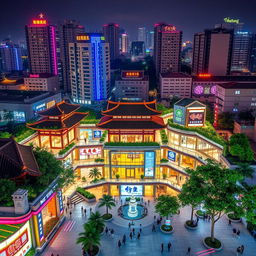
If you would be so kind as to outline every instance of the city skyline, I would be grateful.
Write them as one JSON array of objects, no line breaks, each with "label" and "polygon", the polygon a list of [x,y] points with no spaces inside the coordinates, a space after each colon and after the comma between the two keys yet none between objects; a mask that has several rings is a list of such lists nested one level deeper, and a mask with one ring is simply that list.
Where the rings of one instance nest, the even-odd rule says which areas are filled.
[{"label": "city skyline", "polygon": [[[136,40],[138,27],[145,27],[149,30],[153,28],[154,23],[161,22],[171,23],[184,33],[184,40],[193,40],[193,34],[207,28],[213,28],[216,23],[221,23],[225,17],[240,19],[241,22],[245,23],[245,29],[256,33],[254,28],[255,24],[253,17],[253,10],[256,4],[248,1],[243,2],[243,5],[237,1],[232,1],[232,6],[227,2],[216,0],[214,6],[206,2],[200,0],[195,3],[191,3],[191,1],[185,0],[182,2],[175,1],[171,3],[164,0],[159,0],[156,8],[154,1],[130,1],[128,5],[121,2],[115,2],[112,0],[105,2],[101,0],[97,0],[92,2],[85,2],[79,1],[74,4],[70,1],[58,1],[51,2],[47,0],[43,2],[36,2],[28,1],[21,1],[17,2],[14,9],[10,2],[5,1],[1,7],[6,10],[12,10],[12,17],[10,20],[10,12],[6,11],[0,16],[0,23],[7,25],[1,26],[0,35],[1,39],[10,37],[14,41],[25,40],[24,26],[30,22],[30,20],[41,12],[45,14],[51,24],[57,24],[62,23],[66,19],[74,19],[79,20],[87,32],[100,32],[103,24],[113,22],[119,23],[121,27],[127,31],[132,40]],[[27,6],[34,6],[28,9]],[[98,11],[99,5],[101,7]],[[143,13],[148,15],[141,15]]]}]

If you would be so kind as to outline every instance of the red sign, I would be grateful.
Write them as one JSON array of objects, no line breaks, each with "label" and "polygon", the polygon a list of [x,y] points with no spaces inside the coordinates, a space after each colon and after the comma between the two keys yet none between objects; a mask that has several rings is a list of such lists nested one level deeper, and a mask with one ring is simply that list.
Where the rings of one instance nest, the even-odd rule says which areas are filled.
[{"label": "red sign", "polygon": [[188,123],[188,125],[192,125],[190,124],[197,125],[195,124],[202,125],[204,122],[204,112],[189,112]]},{"label": "red sign", "polygon": [[22,233],[22,234],[9,245],[7,247],[0,251],[0,255],[11,256],[13,256],[19,252],[23,246],[27,243],[29,239],[27,229]]},{"label": "red sign", "polygon": [[143,71],[122,71],[122,78],[142,78],[143,76]]},{"label": "red sign", "polygon": [[93,155],[100,154],[101,152],[101,148],[97,147],[92,147],[90,148],[84,148],[80,149],[80,155]]},{"label": "red sign", "polygon": [[206,73],[202,73],[198,75],[198,77],[209,78],[213,75]]}]

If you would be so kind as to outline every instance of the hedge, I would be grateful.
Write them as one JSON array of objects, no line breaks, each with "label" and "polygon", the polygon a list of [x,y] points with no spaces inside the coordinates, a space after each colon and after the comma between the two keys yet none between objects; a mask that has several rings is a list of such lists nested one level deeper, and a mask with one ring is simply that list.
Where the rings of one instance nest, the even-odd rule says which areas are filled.
[{"label": "hedge", "polygon": [[68,145],[68,146],[63,149],[59,151],[59,155],[63,155],[67,152],[74,146],[75,146],[75,143],[74,142]]},{"label": "hedge", "polygon": [[79,186],[76,190],[76,192],[77,192],[84,196],[85,198],[90,199],[94,199],[95,197],[95,195],[87,191],[80,187]]}]

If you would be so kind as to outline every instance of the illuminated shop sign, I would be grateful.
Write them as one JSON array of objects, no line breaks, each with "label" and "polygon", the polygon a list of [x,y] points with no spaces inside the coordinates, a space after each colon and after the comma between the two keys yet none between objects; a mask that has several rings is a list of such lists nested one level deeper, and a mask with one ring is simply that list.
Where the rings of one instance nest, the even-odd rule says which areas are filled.
[{"label": "illuminated shop sign", "polygon": [[41,104],[35,106],[35,111],[40,111],[45,109],[46,108],[46,104],[45,103],[41,103]]},{"label": "illuminated shop sign", "polygon": [[165,32],[174,31],[176,30],[176,27],[174,26],[165,26],[164,29]]},{"label": "illuminated shop sign", "polygon": [[121,185],[121,195],[126,196],[132,196],[130,195],[138,196],[143,195],[143,186],[141,185]]},{"label": "illuminated shop sign", "polygon": [[15,121],[21,122],[25,122],[25,112],[21,111],[13,111],[13,117]]},{"label": "illuminated shop sign", "polygon": [[58,199],[60,212],[61,214],[63,211],[63,206],[62,191],[60,190],[58,190],[57,195],[58,195]]},{"label": "illuminated shop sign", "polygon": [[30,73],[29,78],[39,78],[39,74],[31,74]]},{"label": "illuminated shop sign", "polygon": [[123,71],[122,74],[122,78],[142,78],[143,76],[143,72],[139,71]]},{"label": "illuminated shop sign", "polygon": [[216,85],[211,85],[213,86],[206,85],[205,87],[201,85],[198,85],[194,87],[193,91],[195,95],[211,95],[209,94],[215,95],[216,93]]},{"label": "illuminated shop sign", "polygon": [[192,111],[188,113],[188,125],[203,125],[204,121],[204,111]]},{"label": "illuminated shop sign", "polygon": [[[23,233],[10,244],[2,250],[0,250],[0,256],[9,256],[20,255],[24,255],[19,251],[23,248],[29,240],[28,230],[26,229]],[[23,251],[26,251],[27,249],[28,248],[24,248]],[[19,252],[21,253],[19,254],[18,254]],[[30,245],[29,248],[31,247]]]},{"label": "illuminated shop sign", "polygon": [[80,155],[94,155],[101,154],[101,148],[97,147],[93,147],[89,148],[84,148],[80,149]]},{"label": "illuminated shop sign", "polygon": [[225,17],[224,20],[226,23],[232,23],[239,24],[239,21],[241,20],[237,19],[233,19],[228,17]]},{"label": "illuminated shop sign", "polygon": [[93,131],[93,137],[96,138],[101,138],[102,134],[102,131]]},{"label": "illuminated shop sign", "polygon": [[155,152],[145,152],[145,177],[152,177],[154,176],[154,172],[155,156]]},{"label": "illuminated shop sign", "polygon": [[42,212],[40,212],[37,216],[38,225],[39,237],[39,238],[41,242],[44,238],[43,223]]},{"label": "illuminated shop sign", "polygon": [[78,35],[80,36],[76,36],[77,41],[87,41],[91,38],[87,35]]},{"label": "illuminated shop sign", "polygon": [[40,205],[44,204],[52,195],[54,192],[52,188],[43,198],[43,199],[40,200]]},{"label": "illuminated shop sign", "polygon": [[43,19],[39,19],[41,20],[34,20],[31,22],[35,25],[46,25],[47,23],[47,21]]},{"label": "illuminated shop sign", "polygon": [[168,153],[168,159],[171,161],[175,162],[176,160],[176,152],[169,150]]},{"label": "illuminated shop sign", "polygon": [[174,123],[181,124],[181,125],[185,125],[185,109],[183,107],[179,106],[176,106],[175,104],[174,109]]},{"label": "illuminated shop sign", "polygon": [[197,76],[199,77],[204,78],[209,78],[213,75],[206,73],[201,73]]}]

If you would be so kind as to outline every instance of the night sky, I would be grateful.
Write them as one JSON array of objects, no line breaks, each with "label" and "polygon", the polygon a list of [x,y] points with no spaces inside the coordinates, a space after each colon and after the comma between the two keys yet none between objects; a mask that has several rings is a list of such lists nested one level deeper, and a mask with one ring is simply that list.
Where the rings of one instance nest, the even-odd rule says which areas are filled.
[{"label": "night sky", "polygon": [[137,32],[137,27],[144,26],[149,29],[152,28],[154,23],[163,21],[175,25],[178,29],[183,31],[183,40],[191,40],[194,33],[204,29],[213,27],[215,23],[220,23],[224,17],[238,18],[245,23],[246,28],[252,32],[256,32],[256,20],[255,15],[256,5],[256,1],[252,0],[154,0],[79,0],[3,0],[1,3],[0,28],[0,39],[11,37],[14,41],[24,39],[24,25],[30,21],[32,17],[42,12],[46,14],[51,24],[55,24],[65,19],[77,19],[84,25],[87,31],[99,31],[104,23],[113,22],[119,23],[128,32],[132,39],[136,40]]}]

